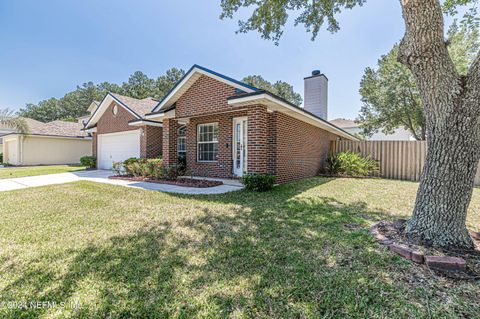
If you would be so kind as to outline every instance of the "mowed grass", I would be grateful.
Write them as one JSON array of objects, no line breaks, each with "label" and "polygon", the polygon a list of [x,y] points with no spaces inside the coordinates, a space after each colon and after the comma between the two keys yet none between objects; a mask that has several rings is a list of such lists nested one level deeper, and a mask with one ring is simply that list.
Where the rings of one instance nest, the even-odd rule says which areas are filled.
[{"label": "mowed grass", "polygon": [[[381,180],[312,178],[307,180],[277,187],[274,191],[262,194],[241,191],[223,195],[205,196],[175,195],[88,182],[81,182],[0,193],[0,317],[83,318],[460,318],[478,318],[480,314],[480,285],[478,281],[455,281],[432,274],[422,266],[412,265],[378,246],[368,232],[368,226],[378,219],[407,217],[415,199],[416,183]],[[480,191],[475,189],[468,222],[472,228],[479,229]],[[29,302],[45,302],[37,310]]]},{"label": "mowed grass", "polygon": [[0,179],[33,176],[61,173],[72,172],[76,171],[85,170],[85,166],[75,165],[52,165],[50,166],[40,166],[18,167],[12,167],[0,168]]}]

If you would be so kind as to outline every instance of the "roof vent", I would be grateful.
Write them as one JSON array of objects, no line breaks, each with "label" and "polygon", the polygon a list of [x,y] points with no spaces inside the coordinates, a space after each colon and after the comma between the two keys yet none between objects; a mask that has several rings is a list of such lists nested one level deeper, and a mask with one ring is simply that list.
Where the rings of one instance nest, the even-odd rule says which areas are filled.
[{"label": "roof vent", "polygon": [[321,74],[320,70],[313,70],[311,74],[313,75],[311,76],[316,76]]}]

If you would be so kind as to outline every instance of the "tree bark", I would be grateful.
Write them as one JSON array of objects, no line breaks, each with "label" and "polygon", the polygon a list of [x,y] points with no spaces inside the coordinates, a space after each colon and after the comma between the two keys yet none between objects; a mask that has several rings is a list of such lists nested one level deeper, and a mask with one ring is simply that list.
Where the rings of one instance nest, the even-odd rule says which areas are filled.
[{"label": "tree bark", "polygon": [[461,77],[456,70],[448,52],[444,39],[444,23],[440,2],[436,0],[400,0],[406,27],[405,35],[401,43],[398,59],[412,71],[420,89],[426,117],[427,143],[427,159],[422,173],[412,218],[408,221],[406,231],[410,238],[424,243],[442,247],[473,248],[473,244],[466,227],[467,210],[471,199],[476,171],[480,156],[480,120],[479,116],[480,86],[480,63],[478,56],[467,77]]}]

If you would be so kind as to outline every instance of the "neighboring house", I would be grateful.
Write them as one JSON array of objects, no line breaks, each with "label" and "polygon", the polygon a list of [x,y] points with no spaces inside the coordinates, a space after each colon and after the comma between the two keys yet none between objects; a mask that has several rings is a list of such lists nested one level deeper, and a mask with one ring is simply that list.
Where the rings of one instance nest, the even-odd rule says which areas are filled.
[{"label": "neighboring house", "polygon": [[[405,141],[412,140],[416,140],[411,133],[403,128],[398,128],[391,134],[387,134],[380,132],[375,133],[371,136],[366,138],[366,140],[385,140],[383,141],[391,140],[389,141],[396,140],[401,140]],[[354,120],[339,118],[329,121],[329,122],[341,128],[347,132],[353,135],[361,134],[363,131],[358,122],[357,124]]]},{"label": "neighboring house", "polygon": [[246,173],[269,173],[277,176],[277,181],[281,183],[316,175],[323,169],[331,141],[339,139],[357,140],[357,139],[319,116],[326,116],[328,79],[317,71],[305,79],[305,108],[298,107],[272,94],[202,67],[194,65],[166,96],[159,102],[152,99],[137,100],[109,93],[93,113],[86,126],[86,130],[93,133],[93,153],[97,155],[98,167],[104,169],[112,168],[112,161],[120,161],[132,156],[151,157],[162,156],[166,165],[176,164],[179,156],[186,156],[188,175],[223,178],[239,177]]},{"label": "neighboring house", "polygon": [[8,133],[3,136],[3,148],[4,162],[14,165],[36,165],[59,164],[70,164],[79,163],[80,156],[91,155],[92,143],[92,139],[86,132],[82,131],[83,125],[77,122],[52,121],[54,122],[44,123],[30,119],[25,119],[28,126],[28,132],[24,134],[13,132]]}]

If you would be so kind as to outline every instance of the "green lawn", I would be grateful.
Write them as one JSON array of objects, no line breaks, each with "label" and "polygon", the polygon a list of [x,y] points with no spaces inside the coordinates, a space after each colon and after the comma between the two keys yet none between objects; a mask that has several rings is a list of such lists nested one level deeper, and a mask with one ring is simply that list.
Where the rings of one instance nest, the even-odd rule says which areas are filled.
[{"label": "green lawn", "polygon": [[54,165],[50,166],[40,166],[18,167],[14,167],[0,168],[0,179],[22,177],[33,176],[50,174],[70,172],[84,170],[85,168],[84,166],[76,165]]},{"label": "green lawn", "polygon": [[[308,180],[281,186],[265,194],[249,193],[245,191],[213,196],[197,196],[175,195],[89,182],[81,182],[0,193],[0,318],[32,317],[57,318],[73,317],[90,318],[226,318],[478,318],[480,314],[480,282],[456,281],[437,276],[422,266],[412,265],[378,246],[368,233],[368,226],[378,219],[406,217],[412,209],[417,183],[382,180],[313,178]],[[15,304],[1,304],[7,302],[65,302],[69,307],[15,309]],[[470,226],[479,230],[480,190],[475,189],[469,220]]]}]

